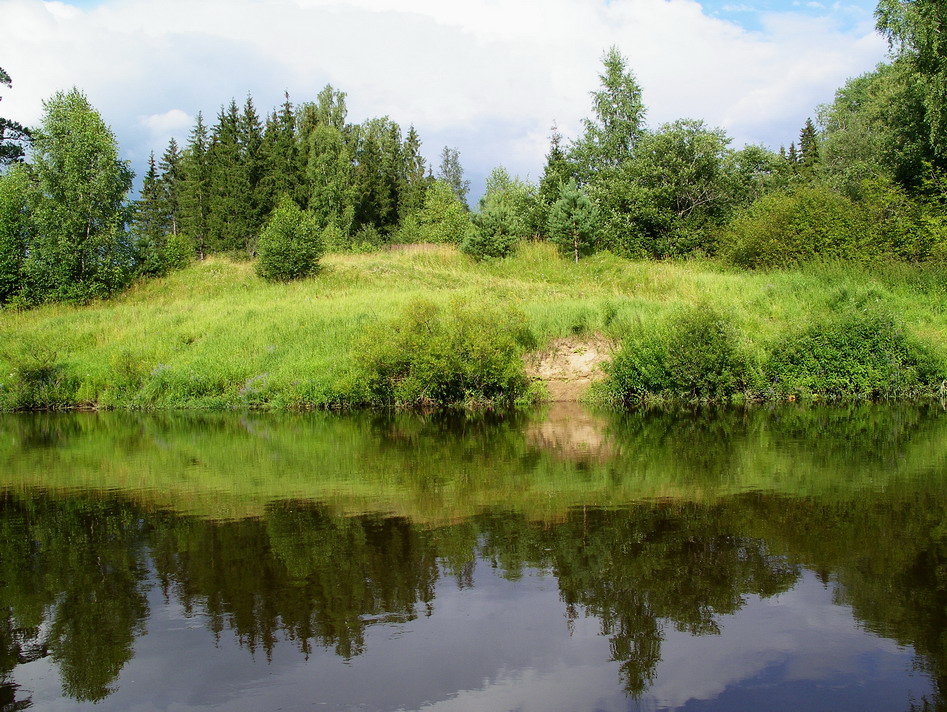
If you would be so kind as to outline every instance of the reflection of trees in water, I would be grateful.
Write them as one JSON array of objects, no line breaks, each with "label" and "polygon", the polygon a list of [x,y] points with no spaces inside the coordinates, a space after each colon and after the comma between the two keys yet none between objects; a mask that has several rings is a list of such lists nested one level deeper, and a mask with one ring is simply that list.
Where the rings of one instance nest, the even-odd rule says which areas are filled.
[{"label": "reflection of trees in water", "polygon": [[144,591],[145,562],[143,529],[138,508],[116,499],[80,498],[53,499],[42,495],[23,499],[5,493],[0,496],[0,608],[3,612],[4,673],[9,673],[13,666],[47,654],[59,667],[65,694],[78,700],[97,701],[107,696],[119,671],[131,657],[134,638],[142,633],[147,610]]},{"label": "reflection of trees in water", "polygon": [[[747,595],[767,596],[788,589],[804,565],[840,583],[839,595],[868,629],[914,647],[939,691],[947,684],[947,490],[911,488],[910,475],[924,468],[925,454],[944,442],[944,422],[921,409],[843,409],[733,410],[724,413],[642,412],[617,417],[608,425],[609,448],[621,455],[614,460],[547,457],[528,436],[528,420],[486,416],[479,419],[374,417],[339,424],[339,432],[349,438],[345,458],[396,482],[417,509],[445,478],[460,482],[453,492],[483,492],[500,482],[512,501],[444,526],[424,527],[397,516],[341,516],[329,507],[297,499],[270,503],[261,518],[219,522],[186,517],[109,496],[0,495],[0,681],[0,711],[26,708],[12,682],[12,670],[33,656],[49,656],[60,668],[65,694],[80,700],[98,700],[109,694],[148,613],[144,594],[149,563],[167,597],[204,616],[216,636],[230,631],[245,648],[270,654],[281,641],[291,641],[305,656],[320,645],[346,658],[363,652],[368,626],[429,614],[440,576],[471,587],[478,560],[514,580],[530,566],[554,572],[569,618],[588,613],[599,619],[630,694],[640,695],[652,681],[667,625],[698,635],[715,634],[720,616],[738,611]],[[665,501],[619,508],[575,507],[546,522],[533,522],[517,508],[516,496],[544,476],[584,479],[603,467],[611,484],[653,479],[674,484],[716,486],[749,467],[806,475],[818,497],[762,494],[708,500],[710,504]],[[174,456],[175,423],[149,420],[144,428],[106,418],[105,448],[136,450],[143,442],[158,443]],[[218,416],[201,436],[220,444],[241,437],[251,443],[280,441],[280,429]],[[38,418],[38,432],[15,442],[53,458],[56,444],[83,436],[69,420]],[[903,481],[888,479],[889,491],[844,488],[841,484],[892,471],[906,473]],[[289,439],[299,439],[308,421],[291,418]],[[321,421],[316,434],[335,433],[333,421]]]}]

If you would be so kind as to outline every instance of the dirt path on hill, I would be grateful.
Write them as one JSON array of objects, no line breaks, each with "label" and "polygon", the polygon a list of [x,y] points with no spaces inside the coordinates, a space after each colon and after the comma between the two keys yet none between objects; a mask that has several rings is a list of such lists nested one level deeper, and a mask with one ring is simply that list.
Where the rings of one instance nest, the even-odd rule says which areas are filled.
[{"label": "dirt path on hill", "polygon": [[550,402],[576,402],[585,394],[592,382],[600,380],[605,376],[601,365],[611,359],[616,347],[614,343],[598,334],[588,337],[572,337],[555,340],[542,351],[533,352],[527,356],[527,373],[531,378],[542,381],[547,385]]}]

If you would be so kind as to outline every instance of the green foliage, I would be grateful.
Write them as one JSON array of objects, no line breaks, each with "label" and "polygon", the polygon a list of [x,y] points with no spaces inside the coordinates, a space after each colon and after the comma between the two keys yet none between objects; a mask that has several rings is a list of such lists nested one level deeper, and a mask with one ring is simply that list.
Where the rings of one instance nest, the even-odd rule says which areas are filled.
[{"label": "green foliage", "polygon": [[857,256],[856,247],[859,242],[861,222],[855,205],[845,197],[826,187],[802,187],[792,192],[776,192],[763,197],[735,216],[721,236],[720,252],[729,260],[740,266],[750,268],[784,266],[820,257],[826,258],[851,257]]},{"label": "green foliage", "polygon": [[28,200],[29,180],[26,170],[20,166],[15,166],[4,174],[0,174],[0,305],[6,303],[21,290],[23,275],[23,267],[29,240]]},{"label": "green foliage", "polygon": [[598,225],[597,221],[598,217],[597,211],[585,192],[577,187],[574,181],[561,185],[559,199],[551,206],[547,221],[547,230],[550,240],[557,245],[561,252],[573,258],[577,264],[581,254],[589,254],[594,248],[597,236]]},{"label": "green foliage", "polygon": [[[30,131],[18,122],[0,117],[0,168],[19,162],[25,154],[25,148],[31,137]],[[0,84],[11,88],[12,84],[10,75],[0,67]]]},{"label": "green foliage", "polygon": [[429,301],[419,300],[410,304],[398,319],[369,327],[357,346],[358,360],[368,388],[370,402],[380,405],[417,406],[468,404],[509,404],[526,397],[530,389],[522,356],[525,351],[535,345],[524,316],[516,310],[455,302],[447,310]]},{"label": "green foliage", "polygon": [[898,60],[891,64],[882,64],[874,71],[851,79],[837,91],[833,103],[819,107],[819,121],[824,129],[820,144],[821,175],[846,196],[858,199],[863,181],[888,178],[910,188],[917,188],[924,175],[923,164],[933,160],[934,154],[929,137],[929,128],[925,114],[923,92],[916,75],[906,61]]},{"label": "green foliage", "polygon": [[886,36],[891,47],[910,65],[917,77],[922,90],[926,121],[930,128],[928,142],[942,162],[947,157],[947,111],[944,99],[947,94],[947,39],[944,35],[944,29],[947,24],[947,8],[941,0],[879,0],[876,11],[877,29]]},{"label": "green foliage", "polygon": [[471,181],[464,179],[462,167],[459,158],[459,150],[445,146],[442,151],[440,164],[437,175],[438,180],[450,186],[456,198],[464,207],[468,209],[467,198]]},{"label": "green foliage", "polygon": [[742,349],[740,335],[732,320],[708,307],[697,307],[678,312],[665,323],[646,331],[641,325],[626,339],[611,365],[604,391],[610,400],[630,404],[653,398],[692,401],[723,400],[744,392],[748,387],[750,379],[749,361]]},{"label": "green foliage", "polygon": [[735,216],[722,235],[721,253],[735,264],[745,267],[776,267],[816,259],[840,259],[866,261],[885,259],[924,261],[943,254],[943,238],[932,225],[922,205],[908,195],[903,188],[884,180],[863,181],[860,188],[861,200],[854,201],[824,185],[804,186],[789,192],[776,192],[765,196]]},{"label": "green foliage", "polygon": [[605,70],[599,75],[601,90],[592,93],[594,118],[584,120],[584,135],[573,145],[570,157],[577,165],[582,178],[585,182],[602,169],[618,167],[632,156],[637,142],[644,133],[645,108],[641,96],[641,89],[633,72],[627,69],[627,62],[614,45],[601,57]]},{"label": "green foliage", "polygon": [[119,160],[114,136],[82,93],[75,89],[67,93],[60,92],[44,104],[45,111],[41,126],[34,138],[34,161],[35,189],[30,192],[31,216],[35,229],[26,260],[28,300],[59,299],[81,301],[109,294],[126,284],[130,274],[130,256],[125,243],[126,198],[132,178],[126,162]]},{"label": "green foliage", "polygon": [[532,222],[536,214],[537,194],[533,186],[517,178],[512,178],[503,167],[496,167],[487,179],[486,192],[480,203],[480,210],[475,219],[476,230],[468,235],[461,245],[463,251],[476,257],[504,257],[514,252],[520,240],[526,239],[537,232]]},{"label": "green foliage", "polygon": [[709,129],[700,121],[680,120],[661,127],[658,132],[641,137],[633,157],[616,169],[599,173],[590,184],[590,195],[602,214],[601,245],[622,256],[661,258],[687,255],[697,250],[713,253],[716,228],[726,217],[735,200],[750,189],[741,184],[739,179],[750,181],[762,179],[760,172],[767,169],[758,155],[755,166],[745,165],[740,175],[728,149],[729,139],[722,129]]},{"label": "green foliage", "polygon": [[830,317],[785,335],[775,347],[767,365],[768,387],[779,395],[816,395],[831,398],[903,398],[934,392],[947,375],[943,359],[913,337],[894,315],[857,298],[844,300]]},{"label": "green foliage", "polygon": [[310,213],[301,211],[291,198],[284,196],[270,217],[260,236],[257,251],[258,258],[256,268],[257,274],[268,281],[286,281],[303,278],[315,274],[319,267],[319,258],[322,252],[320,229],[314,217]]},{"label": "green foliage", "polygon": [[473,231],[473,224],[467,208],[457,197],[450,185],[439,180],[431,185],[426,192],[423,207],[417,216],[420,241],[431,243],[445,243],[460,244]]},{"label": "green foliage", "polygon": [[29,340],[20,343],[8,345],[4,356],[10,365],[11,371],[0,388],[0,406],[5,410],[54,410],[74,407],[77,403],[78,380],[67,365],[60,359],[57,353],[44,344],[34,340]]}]

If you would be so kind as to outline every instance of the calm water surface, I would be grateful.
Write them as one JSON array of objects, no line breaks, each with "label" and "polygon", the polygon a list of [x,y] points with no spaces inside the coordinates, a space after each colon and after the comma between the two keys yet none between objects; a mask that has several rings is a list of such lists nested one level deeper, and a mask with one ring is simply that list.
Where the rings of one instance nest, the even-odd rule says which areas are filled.
[{"label": "calm water surface", "polygon": [[510,416],[144,415],[115,414],[3,415],[0,424],[0,711],[26,710],[668,710],[941,710],[947,675],[947,415],[940,407],[862,406],[734,409],[602,415],[571,407]]}]

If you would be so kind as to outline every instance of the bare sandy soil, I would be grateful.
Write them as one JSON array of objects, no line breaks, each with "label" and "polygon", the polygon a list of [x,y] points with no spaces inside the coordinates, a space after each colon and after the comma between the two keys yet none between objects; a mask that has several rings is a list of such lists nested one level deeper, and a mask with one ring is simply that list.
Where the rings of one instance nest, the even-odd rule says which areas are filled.
[{"label": "bare sandy soil", "polygon": [[599,335],[587,337],[572,337],[555,340],[543,351],[533,352],[527,356],[527,372],[531,378],[542,381],[547,385],[550,400],[554,402],[572,402],[580,400],[592,383],[604,377],[602,364],[610,360],[617,346],[611,341]]}]

